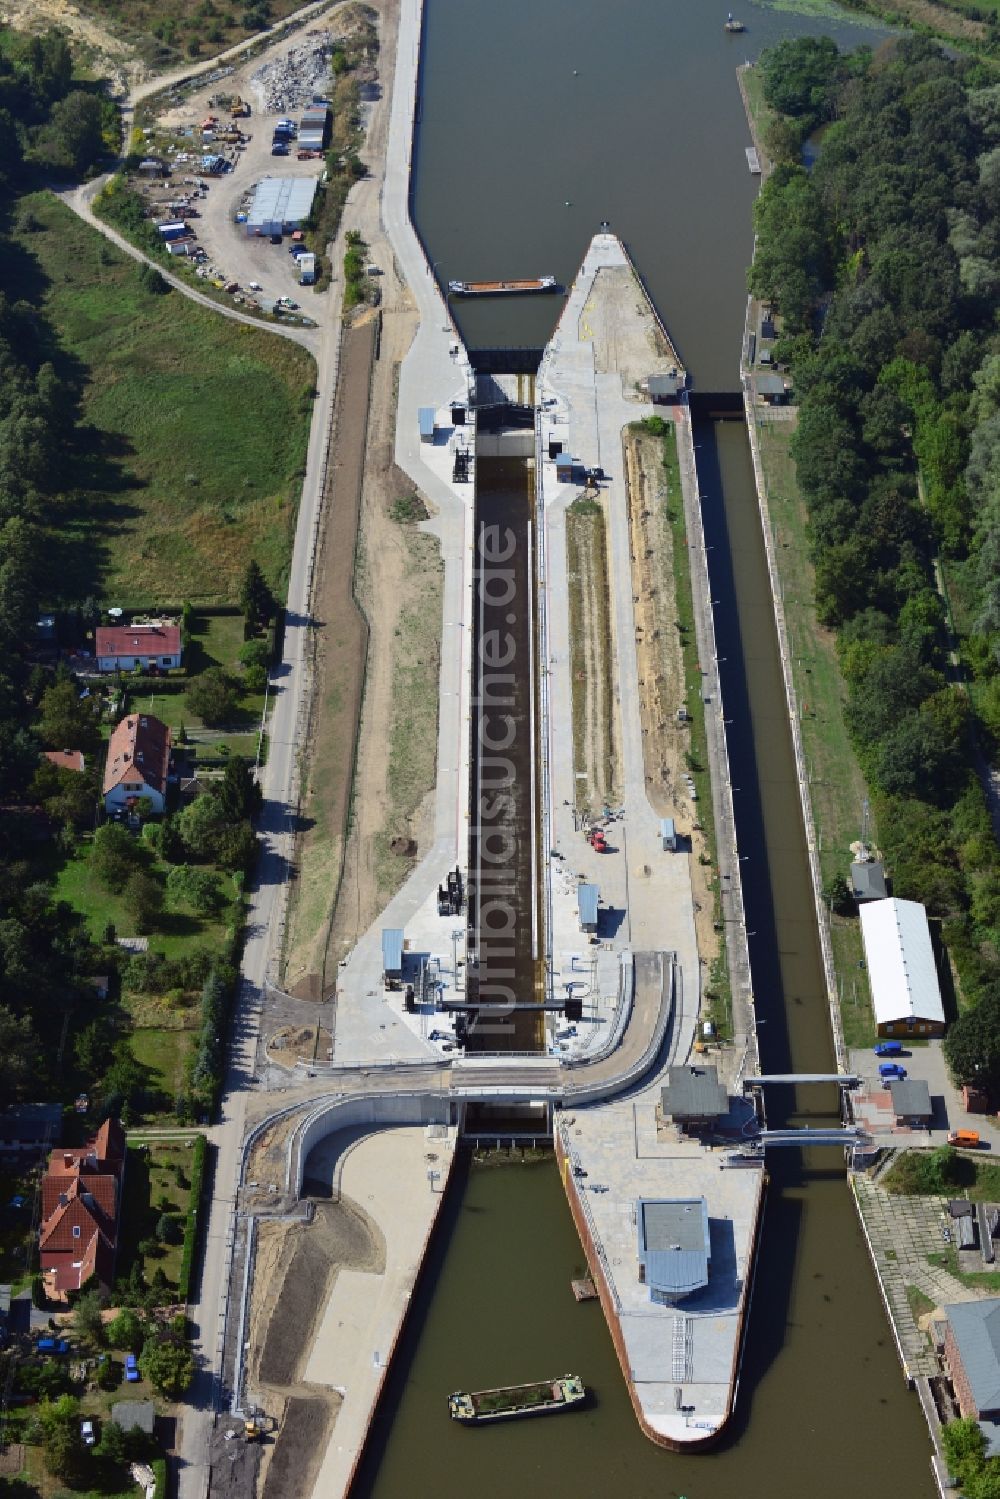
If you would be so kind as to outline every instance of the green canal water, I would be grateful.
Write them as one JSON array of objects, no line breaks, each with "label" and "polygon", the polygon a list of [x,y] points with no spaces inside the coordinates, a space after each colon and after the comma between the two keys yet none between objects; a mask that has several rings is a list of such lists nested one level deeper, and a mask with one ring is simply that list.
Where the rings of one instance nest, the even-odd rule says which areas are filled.
[{"label": "green canal water", "polygon": [[[568,1285],[584,1262],[554,1163],[462,1168],[452,1186],[353,1495],[382,1499],[529,1499],[804,1499],[931,1499],[930,1444],[916,1398],[906,1389],[837,1153],[787,1151],[773,1159],[736,1414],[717,1450],[697,1457],[664,1453],[641,1437],[599,1304],[576,1304]],[[607,218],[626,241],[700,391],[736,389],[755,183],[745,168],[747,131],[734,73],[736,64],[785,35],[831,33],[845,46],[879,37],[816,17],[726,0],[428,0],[416,190],[417,222],[441,279],[554,275],[569,282],[599,221]],[[825,1070],[832,1052],[765,561],[745,431],[739,423],[704,423],[695,429],[730,740],[754,972],[765,1070]],[[596,1393],[591,1408],[556,1418],[464,1430],[449,1421],[445,1402],[451,1390],[526,1380],[576,1371]],[[562,305],[555,297],[455,306],[471,346],[541,346]],[[770,1122],[819,1123],[835,1106],[832,1097],[781,1090],[769,1103]],[[730,3],[749,31],[730,38],[721,29]]]}]

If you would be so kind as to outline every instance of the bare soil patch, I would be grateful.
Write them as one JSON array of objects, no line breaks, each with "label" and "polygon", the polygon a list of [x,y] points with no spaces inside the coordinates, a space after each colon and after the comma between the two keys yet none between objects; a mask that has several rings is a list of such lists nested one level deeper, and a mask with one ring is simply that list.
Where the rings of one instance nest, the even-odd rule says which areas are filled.
[{"label": "bare soil patch", "polygon": [[285,1026],[279,1029],[268,1042],[268,1058],[281,1065],[292,1067],[297,1060],[327,1060],[332,1044],[332,1037],[327,1030],[320,1028],[318,1034],[316,1026],[298,1027]]},{"label": "bare soil patch", "polygon": [[314,606],[314,689],[309,736],[311,752],[302,807],[306,830],[300,840],[290,916],[291,935],[286,986],[294,993],[306,978],[310,995],[318,993],[325,936],[324,918],[338,882],[349,803],[368,636],[367,623],[355,600],[353,586],[356,541],[364,469],[371,375],[378,329],[375,315],[345,331],[341,353],[331,462],[324,504],[325,527],[316,575]]},{"label": "bare soil patch", "polygon": [[263,1499],[299,1499],[312,1492],[317,1474],[328,1444],[330,1433],[343,1399],[338,1394],[332,1392],[328,1395],[294,1396],[287,1401],[279,1434],[268,1463],[263,1488]]},{"label": "bare soil patch", "polygon": [[611,684],[614,678],[610,628],[610,606],[605,512],[599,499],[585,496],[571,505],[566,514],[567,557],[569,597],[576,802],[581,811],[596,814],[613,801],[618,774],[617,721]]},{"label": "bare soil patch", "polygon": [[675,818],[680,833],[691,837],[690,867],[697,945],[711,975],[721,950],[721,937],[715,926],[715,897],[709,842],[683,774],[690,737],[688,727],[677,719],[677,709],[685,703],[684,668],[675,581],[674,538],[670,522],[670,506],[681,508],[681,493],[671,494],[663,464],[663,439],[633,428],[624,437],[637,654],[646,789],[650,804],[658,815]]}]

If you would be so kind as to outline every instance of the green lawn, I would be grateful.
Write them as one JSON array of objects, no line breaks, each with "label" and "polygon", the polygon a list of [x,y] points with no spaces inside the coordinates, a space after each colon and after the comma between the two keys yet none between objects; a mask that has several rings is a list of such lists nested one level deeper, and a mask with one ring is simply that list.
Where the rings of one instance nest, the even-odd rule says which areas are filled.
[{"label": "green lawn", "polygon": [[[90,840],[88,836],[81,841],[74,856],[66,861],[55,876],[55,899],[66,900],[83,915],[93,938],[100,941],[109,922],[114,924],[117,936],[136,936],[135,924],[128,906],[120,894],[108,890],[94,875],[89,862]],[[177,957],[189,948],[193,940],[208,943],[221,940],[226,923],[222,920],[188,909],[161,912],[155,932],[149,935],[150,947],[162,951],[169,957]],[[154,875],[165,875],[169,865],[152,858],[148,867]]]},{"label": "green lawn", "polygon": [[[122,1219],[123,1228],[117,1270],[118,1281],[127,1279],[140,1242],[152,1238],[162,1211],[174,1215],[181,1226],[190,1205],[193,1147],[182,1141],[151,1140],[140,1146],[129,1140]],[[145,1256],[144,1272],[147,1282],[156,1268],[161,1268],[171,1286],[177,1287],[183,1244],[163,1244],[156,1254]],[[178,1183],[174,1168],[180,1166],[184,1185]]]},{"label": "green lawn", "polygon": [[82,415],[93,437],[76,464],[80,491],[46,561],[62,592],[90,595],[124,606],[154,600],[232,602],[250,556],[256,557],[275,589],[283,591],[305,458],[315,367],[311,355],[285,339],[231,322],[173,292],[157,296],[143,288],[136,265],[47,193],[21,200],[37,228],[17,235],[2,248],[0,275],[8,295],[40,302],[60,341],[52,356],[59,373],[82,384]]},{"label": "green lawn", "polygon": [[[843,713],[846,691],[840,671],[834,635],[819,624],[814,609],[814,573],[809,557],[806,510],[798,489],[790,446],[795,421],[764,419],[757,424],[786,620],[814,820],[820,844],[820,863],[824,884],[836,875],[848,876],[852,856],[850,844],[860,839],[862,810],[867,790],[848,735]],[[856,918],[833,918],[832,936],[845,1036],[848,1045],[868,1045],[875,1039],[865,971],[859,965],[863,952]]]},{"label": "green lawn", "polygon": [[189,679],[210,668],[221,667],[238,679],[240,675],[239,653],[244,643],[244,623],[242,614],[196,614],[185,642],[184,665],[187,675],[173,680],[181,689],[148,687],[129,692],[130,709],[155,714],[176,733],[183,725],[194,753],[217,755],[221,752],[256,759],[259,727],[264,704],[264,692],[243,694],[230,722],[224,726],[226,732],[206,729],[201,719],[191,706],[184,686]]}]

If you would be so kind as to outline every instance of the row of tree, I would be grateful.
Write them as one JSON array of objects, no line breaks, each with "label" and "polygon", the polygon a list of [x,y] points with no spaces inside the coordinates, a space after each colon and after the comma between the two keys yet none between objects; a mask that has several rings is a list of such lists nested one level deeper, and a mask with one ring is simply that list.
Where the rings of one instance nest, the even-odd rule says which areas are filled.
[{"label": "row of tree", "polygon": [[[1000,747],[1000,350],[994,312],[1000,277],[1000,92],[979,63],[946,55],[927,39],[906,38],[844,58],[830,42],[807,39],[781,44],[761,60],[765,98],[780,115],[766,142],[778,163],[756,205],[757,253],[750,275],[751,290],[778,306],[784,325],[775,355],[792,366],[799,416],[793,447],[800,487],[808,508],[818,614],[836,633],[849,697],[845,716],[862,766],[876,794],[876,820],[898,894],[919,900],[940,918],[967,998],[997,1004],[996,956],[1000,946],[1000,858],[977,768]],[[956,678],[935,563],[945,557],[967,628],[962,655],[976,675],[971,694]],[[818,160],[809,172],[798,161],[803,138],[820,128]]]}]

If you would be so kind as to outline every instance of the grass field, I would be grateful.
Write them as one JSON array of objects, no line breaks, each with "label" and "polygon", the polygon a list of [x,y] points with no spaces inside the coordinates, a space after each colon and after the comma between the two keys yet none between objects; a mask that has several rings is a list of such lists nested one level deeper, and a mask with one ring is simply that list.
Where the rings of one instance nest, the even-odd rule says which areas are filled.
[{"label": "grass field", "polygon": [[[851,843],[859,839],[866,787],[849,739],[843,714],[846,691],[841,675],[833,633],[818,624],[814,606],[814,573],[809,557],[806,510],[798,489],[790,446],[794,421],[772,421],[760,421],[758,431],[786,619],[814,819],[820,844],[820,862],[824,882],[849,872]],[[874,1037],[865,969],[861,968],[862,948],[857,919],[832,917],[833,946],[847,1045],[869,1045]]]},{"label": "grass field", "polygon": [[[63,864],[55,879],[55,898],[67,901],[82,914],[93,937],[100,942],[108,922],[113,923],[119,936],[137,936],[133,918],[122,896],[108,890],[95,877],[89,861],[91,841],[86,837],[80,843],[74,856]],[[163,911],[157,919],[157,929],[150,937],[150,945],[170,957],[181,956],[195,940],[208,944],[221,941],[225,922],[191,910]],[[150,864],[151,874],[164,876],[169,865],[153,859]]]},{"label": "grass field", "polygon": [[312,357],[290,341],[226,320],[174,293],[153,295],[140,283],[138,267],[47,193],[22,200],[21,217],[38,226],[3,247],[0,271],[8,296],[40,302],[60,342],[52,356],[58,372],[82,388],[82,417],[91,427],[89,443],[77,462],[80,490],[47,559],[64,595],[92,596],[126,607],[156,599],[233,602],[249,557],[256,557],[277,592],[283,592],[305,459],[315,368]]},{"label": "grass field", "polygon": [[[155,686],[129,692],[129,708],[155,714],[176,733],[182,726],[187,732],[189,749],[199,756],[224,754],[241,755],[252,760],[257,754],[259,729],[265,696],[263,692],[243,694],[230,722],[221,729],[206,729],[200,717],[190,705],[186,691],[160,690]],[[237,612],[230,614],[195,614],[186,637],[183,664],[190,678],[210,668],[221,667],[238,680],[240,675],[239,654],[244,642],[244,617]]]},{"label": "grass field", "polygon": [[[189,1210],[192,1178],[193,1135],[191,1146],[184,1141],[151,1140],[141,1145],[129,1142],[125,1176],[125,1189],[122,1216],[123,1229],[116,1276],[119,1281],[125,1281],[140,1242],[153,1237],[157,1220],[163,1211],[177,1216],[179,1224]],[[156,1256],[147,1258],[145,1268],[147,1281],[155,1268],[161,1268],[171,1286],[178,1284],[182,1253],[182,1243],[163,1244]],[[176,1180],[179,1167],[183,1185]]]}]

